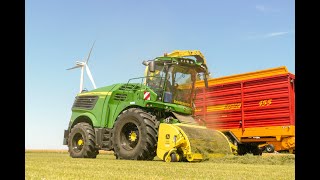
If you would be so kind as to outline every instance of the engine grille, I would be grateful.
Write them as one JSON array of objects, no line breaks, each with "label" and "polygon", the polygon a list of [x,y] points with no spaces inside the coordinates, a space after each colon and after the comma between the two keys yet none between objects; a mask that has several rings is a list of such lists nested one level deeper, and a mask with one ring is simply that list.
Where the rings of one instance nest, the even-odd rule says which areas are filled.
[{"label": "engine grille", "polygon": [[114,96],[114,100],[123,101],[126,99],[127,95],[128,94],[117,94]]},{"label": "engine grille", "polygon": [[73,107],[71,108],[77,108],[86,109],[90,110],[93,109],[98,99],[98,96],[77,96],[75,99],[74,104],[73,102]]},{"label": "engine grille", "polygon": [[137,90],[141,88],[142,87],[136,84],[124,84],[126,85],[122,85],[119,89],[120,90]]}]

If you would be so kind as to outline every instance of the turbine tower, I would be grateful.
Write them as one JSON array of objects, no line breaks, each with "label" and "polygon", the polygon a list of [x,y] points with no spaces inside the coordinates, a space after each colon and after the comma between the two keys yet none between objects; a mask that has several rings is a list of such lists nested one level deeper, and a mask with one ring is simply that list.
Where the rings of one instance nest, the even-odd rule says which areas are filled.
[{"label": "turbine tower", "polygon": [[85,69],[87,74],[95,90],[96,88],[96,86],[94,81],[90,70],[88,66],[88,61],[90,57],[91,52],[95,43],[96,42],[94,42],[91,48],[87,58],[86,60],[82,62],[78,61],[76,61],[76,66],[73,67],[66,70],[69,70],[77,68],[81,68],[80,85],[80,93],[82,92],[83,88],[83,81],[84,67]]}]

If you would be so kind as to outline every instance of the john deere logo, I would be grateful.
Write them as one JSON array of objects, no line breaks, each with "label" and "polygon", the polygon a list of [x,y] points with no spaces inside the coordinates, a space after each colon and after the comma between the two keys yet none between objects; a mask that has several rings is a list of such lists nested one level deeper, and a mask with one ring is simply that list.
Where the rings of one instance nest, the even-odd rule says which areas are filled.
[{"label": "john deere logo", "polygon": [[170,134],[166,134],[166,139],[170,139]]}]

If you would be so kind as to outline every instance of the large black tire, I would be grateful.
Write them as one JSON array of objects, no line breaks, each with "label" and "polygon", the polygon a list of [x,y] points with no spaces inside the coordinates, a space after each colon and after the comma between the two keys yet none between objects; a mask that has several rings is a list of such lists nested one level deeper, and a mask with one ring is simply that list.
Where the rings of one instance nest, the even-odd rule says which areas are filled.
[{"label": "large black tire", "polygon": [[148,113],[140,109],[136,108],[130,108],[130,109],[123,111],[118,117],[114,126],[114,132],[112,137],[115,155],[117,159],[140,160],[153,160],[156,155],[157,144],[158,132],[158,128],[159,124],[155,117]]},{"label": "large black tire", "polygon": [[261,149],[257,146],[253,146],[251,150],[251,151],[253,154],[254,155],[261,156],[262,154],[262,149]]},{"label": "large black tire", "polygon": [[241,156],[247,154],[249,150],[248,149],[246,145],[242,144],[238,144],[238,147],[237,154]]},{"label": "large black tire", "polygon": [[96,158],[97,154],[99,154],[99,150],[95,148],[95,134],[93,128],[87,123],[82,122],[75,125],[71,130],[68,140],[68,146],[69,152],[71,157],[76,158]]}]

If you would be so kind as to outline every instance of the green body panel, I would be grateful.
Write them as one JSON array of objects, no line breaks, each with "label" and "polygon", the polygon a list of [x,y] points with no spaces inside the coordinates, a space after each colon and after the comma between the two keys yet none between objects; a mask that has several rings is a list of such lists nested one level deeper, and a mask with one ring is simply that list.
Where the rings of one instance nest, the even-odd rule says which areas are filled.
[{"label": "green body panel", "polygon": [[[121,112],[125,109],[132,107],[153,108],[164,109],[162,110],[178,112],[185,114],[191,114],[193,109],[180,105],[161,102],[156,100],[157,96],[155,92],[148,87],[142,84],[134,83],[122,83],[120,84],[116,84],[100,88],[90,91],[78,94],[78,96],[97,96],[99,97],[93,109],[90,110],[78,108],[72,108],[72,113],[71,122],[81,116],[85,116],[90,118],[94,127],[101,127],[112,128],[116,119]],[[144,100],[144,92],[150,92],[150,100]],[[137,87],[135,88],[122,88],[125,86]],[[117,98],[120,96],[126,96],[122,99]]]},{"label": "green body panel", "polygon": [[101,122],[97,119],[94,113],[86,111],[80,110],[73,110],[72,112],[71,121],[73,124],[74,120],[76,120],[78,118],[82,117],[86,117],[90,119],[94,127],[99,127],[101,126]]},{"label": "green body panel", "polygon": [[112,86],[107,86],[93,90],[88,92],[83,92],[85,93],[78,94],[78,96],[93,96],[91,95],[97,96],[99,97],[93,109],[89,110],[80,108],[72,108],[71,124],[72,123],[73,125],[74,120],[75,120],[80,117],[85,116],[91,119],[92,123],[94,127],[103,127],[104,125],[102,120],[104,112],[103,109],[105,102],[106,102],[105,99],[109,97],[109,95],[105,95],[106,93],[111,92],[115,85],[110,85]]},{"label": "green body panel", "polygon": [[148,102],[148,104],[152,104],[152,107],[156,107],[160,109],[164,109],[170,111],[177,112],[185,114],[192,114],[192,109],[188,107],[176,104],[167,103],[159,102]]}]

